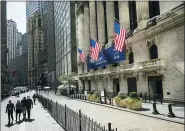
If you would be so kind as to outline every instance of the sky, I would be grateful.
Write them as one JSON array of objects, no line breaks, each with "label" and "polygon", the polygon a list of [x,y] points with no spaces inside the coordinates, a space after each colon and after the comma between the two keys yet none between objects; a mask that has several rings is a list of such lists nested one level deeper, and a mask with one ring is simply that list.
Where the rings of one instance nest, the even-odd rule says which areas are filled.
[{"label": "sky", "polygon": [[17,27],[18,31],[24,34],[26,31],[26,3],[24,2],[7,2],[7,19],[11,19],[17,23]]}]

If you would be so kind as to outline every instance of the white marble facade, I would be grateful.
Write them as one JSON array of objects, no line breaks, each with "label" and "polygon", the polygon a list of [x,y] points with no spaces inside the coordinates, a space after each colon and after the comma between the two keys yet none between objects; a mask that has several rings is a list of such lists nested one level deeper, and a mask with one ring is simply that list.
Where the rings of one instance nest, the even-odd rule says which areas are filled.
[{"label": "white marble facade", "polygon": [[[149,9],[148,2],[143,2],[137,1],[136,5],[138,21],[138,26],[133,35],[126,40],[127,55],[128,57],[129,52],[132,52],[134,57],[134,63],[131,65],[133,73],[128,71],[119,73],[118,69],[119,71],[122,67],[124,70],[124,65],[128,65],[128,61],[119,64],[116,75],[111,73],[104,75],[95,75],[102,71],[108,72],[108,70],[112,70],[116,67],[109,66],[105,69],[91,70],[87,70],[87,66],[82,64],[78,61],[79,87],[83,87],[82,81],[84,81],[85,90],[89,90],[89,84],[88,80],[91,80],[90,84],[91,90],[98,90],[100,91],[104,89],[106,90],[107,94],[112,95],[114,91],[115,85],[113,82],[113,78],[119,78],[119,83],[120,91],[128,94],[128,85],[127,78],[131,77],[135,77],[136,81],[137,93],[144,93],[149,92],[148,76],[161,76],[162,83],[163,95],[164,100],[179,101],[184,101],[184,73],[177,68],[173,63],[180,62],[184,62],[184,21],[183,23],[184,15],[184,5],[180,2],[170,2],[170,6],[168,7],[169,2],[159,2],[160,8],[160,14],[157,18],[157,24],[147,29],[146,26],[149,19]],[[110,44],[113,40],[114,31],[113,27],[113,23],[115,19],[113,7],[114,3],[112,2],[106,2],[107,14],[107,25],[108,43],[105,43],[105,32],[103,24],[104,24],[103,2],[97,2],[97,8],[95,8],[95,2],[91,1],[88,3],[82,4],[80,9],[78,4],[75,8],[78,8],[77,13],[77,24],[77,36],[78,46],[84,50],[84,51],[89,52],[89,41],[90,37],[97,39],[103,44]],[[118,5],[119,9],[119,19],[121,24],[129,31],[130,27],[129,11],[128,2],[125,1],[123,2],[120,1]],[[158,54],[158,60],[150,60],[150,47],[154,44],[157,46]],[[97,18],[101,18],[96,22],[96,13],[95,9],[97,9],[98,13]],[[98,39],[97,37],[96,27],[98,31]],[[84,70],[83,72],[82,66],[84,66]],[[171,13],[165,13],[169,11]],[[154,43],[151,43],[152,40]]]}]

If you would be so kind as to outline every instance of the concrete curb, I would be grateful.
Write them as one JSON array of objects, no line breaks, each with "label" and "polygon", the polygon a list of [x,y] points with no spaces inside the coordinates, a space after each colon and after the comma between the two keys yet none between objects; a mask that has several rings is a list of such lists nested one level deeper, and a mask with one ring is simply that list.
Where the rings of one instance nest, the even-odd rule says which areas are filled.
[{"label": "concrete curb", "polygon": [[120,108],[115,106],[111,106],[104,104],[96,103],[87,101],[87,100],[76,99],[74,98],[63,96],[64,97],[73,99],[79,101],[87,103],[96,105],[101,106],[102,106],[114,109],[122,111],[130,112],[131,113],[135,113],[136,114],[145,116],[158,119],[167,121],[176,123],[185,125],[185,123],[179,121],[171,120],[159,117],[154,116],[152,115],[148,115],[134,111],[135,110],[131,110],[127,109],[129,110],[122,108]]}]

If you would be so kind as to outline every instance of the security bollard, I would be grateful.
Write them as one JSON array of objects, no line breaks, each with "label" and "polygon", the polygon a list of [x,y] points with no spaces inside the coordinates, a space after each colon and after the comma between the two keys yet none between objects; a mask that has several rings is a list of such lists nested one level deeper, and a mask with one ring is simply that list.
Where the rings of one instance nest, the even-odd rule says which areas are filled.
[{"label": "security bollard", "polygon": [[111,123],[108,123],[108,131],[112,131],[111,127]]},{"label": "security bollard", "polygon": [[169,113],[166,115],[169,117],[175,117],[175,115],[172,110],[172,105],[170,104],[168,104]]},{"label": "security bollard", "polygon": [[159,114],[159,112],[158,112],[156,107],[156,103],[153,103],[153,112],[151,113],[155,114]]},{"label": "security bollard", "polygon": [[145,101],[146,103],[147,95],[147,94],[145,94]]},{"label": "security bollard", "polygon": [[109,99],[109,103],[111,106],[112,101],[111,103],[111,96]]}]

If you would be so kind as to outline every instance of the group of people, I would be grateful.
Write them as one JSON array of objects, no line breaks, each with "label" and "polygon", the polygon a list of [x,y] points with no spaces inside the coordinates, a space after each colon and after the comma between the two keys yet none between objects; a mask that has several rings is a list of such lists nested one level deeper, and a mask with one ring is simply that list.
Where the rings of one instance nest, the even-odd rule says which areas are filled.
[{"label": "group of people", "polygon": [[[20,122],[21,112],[23,115],[23,120],[26,120],[26,111],[27,113],[27,117],[28,115],[27,119],[30,120],[31,107],[32,109],[33,107],[33,102],[31,98],[29,97],[31,96],[27,96],[27,99],[26,97],[22,97],[24,98],[20,101],[21,100],[17,100],[17,104],[16,102],[15,107],[11,100],[10,99],[8,105],[7,103],[6,112],[4,113],[8,113],[8,124],[9,126],[10,122],[13,124],[14,119],[13,114],[13,112],[16,112],[16,123],[17,121],[17,116],[19,116],[19,120]],[[37,96],[34,93],[33,97],[34,103],[35,104]],[[12,119],[12,123],[11,120],[11,118]]]}]

